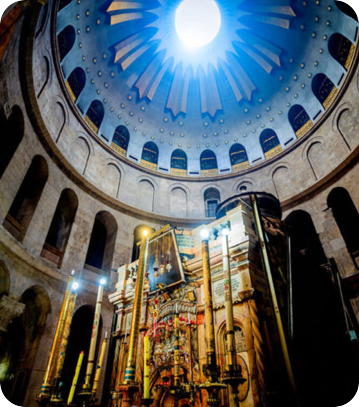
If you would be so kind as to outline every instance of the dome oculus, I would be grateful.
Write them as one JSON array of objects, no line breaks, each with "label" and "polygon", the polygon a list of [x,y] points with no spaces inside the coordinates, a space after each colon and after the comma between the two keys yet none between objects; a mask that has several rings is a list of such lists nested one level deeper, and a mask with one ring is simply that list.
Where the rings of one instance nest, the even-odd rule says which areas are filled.
[{"label": "dome oculus", "polygon": [[175,15],[175,26],[177,34],[188,48],[195,48],[202,47],[212,42],[219,32],[221,25],[221,15],[217,5],[214,0],[183,0],[177,8]]}]

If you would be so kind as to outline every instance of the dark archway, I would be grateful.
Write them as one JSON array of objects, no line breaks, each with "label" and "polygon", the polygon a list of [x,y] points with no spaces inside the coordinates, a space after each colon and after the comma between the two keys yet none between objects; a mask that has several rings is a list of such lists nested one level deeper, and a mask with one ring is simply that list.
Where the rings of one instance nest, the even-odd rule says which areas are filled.
[{"label": "dark archway", "polygon": [[346,244],[348,250],[355,264],[356,268],[359,268],[359,214],[347,190],[338,186],[332,190],[328,196],[327,202],[329,207],[332,209],[334,217]]},{"label": "dark archway", "polygon": [[[309,406],[325,405],[333,407],[347,403],[354,394],[352,386],[353,382],[351,364],[348,349],[349,341],[347,336],[340,297],[332,279],[332,273],[310,215],[303,211],[295,211],[288,216],[285,222],[287,227],[291,252],[291,267],[288,276],[292,289],[289,298],[289,331],[292,359],[294,371],[302,405]],[[355,392],[357,387],[357,377],[355,376],[356,384]]]},{"label": "dark archway", "polygon": [[26,290],[20,298],[20,302],[25,303],[25,309],[22,315],[14,320],[9,326],[6,339],[3,347],[3,360],[5,360],[7,365],[7,374],[1,386],[6,397],[13,403],[20,406],[24,405],[24,402],[27,388],[39,347],[41,338],[45,329],[47,315],[50,311],[50,299],[43,287],[36,285]]},{"label": "dark archway", "polygon": [[262,132],[259,139],[260,143],[261,146],[266,159],[271,157],[278,153],[280,150],[281,152],[281,146],[278,138],[277,135],[274,130],[270,129],[266,129],[262,131]]},{"label": "dark archway", "polygon": [[349,67],[354,55],[355,47],[353,43],[350,40],[339,33],[334,33],[330,38],[328,44],[328,48],[330,53],[333,58],[338,61],[347,71]]},{"label": "dark archway", "polygon": [[216,217],[216,214],[217,208],[220,202],[221,202],[220,193],[216,188],[210,187],[204,191],[205,216],[208,217]]},{"label": "dark archway", "polygon": [[215,153],[211,150],[206,150],[202,151],[200,158],[200,166],[202,175],[214,175],[218,173],[218,168],[217,159]]},{"label": "dark archway", "polygon": [[62,261],[66,248],[78,205],[78,200],[76,194],[70,189],[65,189],[61,194],[47,235],[45,241],[41,254],[41,256],[49,260],[58,266],[61,266]]},{"label": "dark archway", "polygon": [[36,208],[39,201],[48,177],[48,168],[46,160],[41,156],[38,155],[34,157],[7,215],[3,223],[4,227],[19,240],[23,240]]},{"label": "dark archway", "polygon": [[[67,400],[68,395],[71,385],[80,351],[84,351],[84,357],[78,381],[77,390],[79,390],[83,384],[85,376],[87,364],[94,314],[94,307],[88,305],[84,305],[75,311],[72,321],[66,355],[62,374],[63,382],[63,388],[62,393],[65,400]],[[98,336],[95,357],[96,362],[98,359],[99,346],[101,341],[102,320],[100,317]]]},{"label": "dark archway", "polygon": [[106,211],[101,211],[96,215],[85,262],[85,266],[90,266],[96,272],[102,273],[103,270],[109,272],[111,271],[113,255],[114,253],[118,226],[116,221],[112,214]]},{"label": "dark archway", "polygon": [[92,101],[87,111],[85,118],[87,122],[95,133],[97,133],[103,120],[105,112],[104,107],[102,102],[98,100],[93,100],[95,101]]},{"label": "dark archway", "polygon": [[288,115],[288,119],[297,137],[299,138],[305,134],[308,129],[312,126],[312,122],[308,114],[304,108],[300,105],[293,105],[289,110]]},{"label": "dark archway", "polygon": [[186,175],[187,173],[187,157],[186,153],[182,150],[181,149],[177,149],[172,152],[171,159],[171,173],[181,175]]},{"label": "dark archway", "polygon": [[231,146],[229,153],[230,160],[232,168],[232,171],[235,171],[248,165],[248,157],[245,149],[243,145],[236,143]]},{"label": "dark archway", "polygon": [[24,134],[24,119],[23,114],[19,106],[15,105],[12,109],[12,112],[7,120],[3,111],[0,112],[1,145],[0,154],[0,179],[10,162],[17,148],[21,142],[23,138]]},{"label": "dark archway", "polygon": [[76,35],[74,27],[70,25],[69,25],[63,29],[58,35],[57,37],[58,43],[58,48],[60,59],[61,62],[68,53],[69,53],[73,46],[75,42]]},{"label": "dark archway", "polygon": [[159,151],[157,145],[153,142],[147,142],[143,147],[141,159],[141,164],[152,169],[157,169]]},{"label": "dark archway", "polygon": [[331,96],[332,92],[335,92],[337,88],[335,86],[331,80],[323,73],[318,73],[320,74],[315,75],[312,81],[312,91],[324,108],[327,108],[331,102],[332,97]]},{"label": "dark archway", "polygon": [[73,101],[76,101],[84,88],[86,83],[86,75],[83,69],[79,67],[77,67],[72,71],[67,80],[67,86],[70,92]]},{"label": "dark archway", "polygon": [[126,156],[127,151],[130,138],[130,135],[128,130],[126,126],[121,125],[117,127],[116,128],[113,136],[112,143],[112,148],[113,148],[120,154],[124,156]]}]

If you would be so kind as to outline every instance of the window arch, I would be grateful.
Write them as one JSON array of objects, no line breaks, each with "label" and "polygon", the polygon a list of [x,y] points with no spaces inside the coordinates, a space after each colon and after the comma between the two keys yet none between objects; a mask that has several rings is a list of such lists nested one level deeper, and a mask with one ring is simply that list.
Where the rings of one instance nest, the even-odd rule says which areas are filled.
[{"label": "window arch", "polygon": [[236,143],[231,146],[229,153],[230,160],[233,172],[246,168],[249,166],[248,157],[245,149],[243,145]]},{"label": "window arch", "polygon": [[60,266],[65,252],[68,240],[72,227],[78,205],[78,199],[75,193],[70,189],[64,189],[62,192],[57,205],[49,230],[47,234],[43,248],[41,253],[41,257],[45,258],[57,265]]},{"label": "window arch", "polygon": [[48,178],[48,167],[45,159],[39,155],[34,157],[14,200],[4,221],[4,227],[19,240],[23,240],[43,191],[45,184]]},{"label": "window arch", "polygon": [[328,44],[328,48],[330,53],[333,58],[337,61],[347,70],[348,70],[351,63],[353,59],[355,50],[355,45],[346,37],[339,33],[335,33],[331,35]]},{"label": "window arch", "polygon": [[335,0],[335,3],[339,10],[343,13],[352,18],[356,21],[358,21],[358,17],[356,13],[351,6],[346,3],[347,2],[339,1]]},{"label": "window arch", "polygon": [[74,27],[70,25],[69,25],[63,29],[58,35],[57,37],[58,43],[58,48],[60,57],[60,61],[62,61],[67,54],[69,53],[73,46],[75,42],[75,38],[76,36]]},{"label": "window arch", "polygon": [[123,156],[126,156],[126,154],[130,138],[130,135],[128,130],[126,126],[120,125],[115,129],[112,141],[111,146],[116,152]]},{"label": "window arch", "polygon": [[270,158],[278,153],[283,150],[282,149],[279,140],[274,130],[270,129],[267,129],[263,130],[260,136],[260,143],[264,154],[266,159]]},{"label": "window arch", "polygon": [[84,71],[81,67],[76,67],[72,72],[68,78],[66,82],[66,84],[72,99],[75,102],[78,98],[85,86],[86,80],[86,75]]},{"label": "window arch", "polygon": [[158,149],[157,145],[153,142],[146,142],[144,146],[142,151],[141,162],[142,165],[151,169],[155,170],[157,169],[158,157]]},{"label": "window arch", "polygon": [[98,100],[94,100],[89,107],[86,114],[85,118],[87,122],[91,128],[95,133],[98,133],[99,128],[103,120],[104,116],[104,108],[102,102]]},{"label": "window arch", "polygon": [[211,187],[204,191],[205,216],[208,217],[216,217],[216,214],[217,208],[221,200],[220,196],[220,192],[215,188]]},{"label": "window arch", "polygon": [[333,210],[333,215],[342,235],[348,250],[357,268],[359,268],[359,237],[358,233],[359,223],[359,214],[347,190],[341,187],[337,187],[332,190],[328,196],[327,202],[329,207]]},{"label": "window arch", "polygon": [[182,150],[181,149],[177,149],[172,152],[171,159],[171,174],[182,175],[187,175],[187,157],[186,153]]},{"label": "window arch", "polygon": [[4,135],[2,145],[0,151],[0,177],[2,176],[10,162],[16,150],[21,142],[23,138],[24,132],[24,118],[21,110],[19,106],[15,105],[12,109],[11,115],[8,120],[6,118],[3,112],[0,113],[0,123],[2,131]]},{"label": "window arch", "polygon": [[106,211],[101,211],[96,215],[91,235],[84,267],[100,274],[104,271],[110,272],[111,270],[113,257],[115,248],[115,244],[118,228],[117,223],[113,215]]},{"label": "window arch", "polygon": [[305,109],[300,105],[293,105],[289,110],[288,115],[288,119],[298,139],[301,137],[314,125]]},{"label": "window arch", "polygon": [[314,94],[326,110],[333,100],[336,95],[338,90],[330,79],[323,73],[318,73],[320,74],[315,75],[312,82],[312,90]]},{"label": "window arch", "polygon": [[216,156],[213,151],[209,150],[205,150],[201,153],[200,160],[201,174],[205,176],[217,175],[218,173],[218,168]]}]

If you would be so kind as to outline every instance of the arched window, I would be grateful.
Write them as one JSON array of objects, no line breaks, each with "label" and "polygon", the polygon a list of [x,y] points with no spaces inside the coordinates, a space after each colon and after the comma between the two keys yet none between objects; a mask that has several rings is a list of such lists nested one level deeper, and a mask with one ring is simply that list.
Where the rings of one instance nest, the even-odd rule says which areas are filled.
[{"label": "arched window", "polygon": [[111,146],[111,147],[122,156],[126,156],[126,154],[130,138],[130,135],[128,130],[126,126],[120,125],[115,130],[112,141]]},{"label": "arched window", "polygon": [[279,140],[274,130],[270,129],[267,129],[263,130],[260,136],[260,143],[264,154],[266,159],[270,158],[278,153],[282,150]]},{"label": "arched window", "polygon": [[[292,361],[298,383],[305,383],[306,388],[301,396],[319,406],[325,398],[327,405],[342,405],[345,398],[350,399],[357,389],[356,383],[354,393],[350,385],[344,392],[345,384],[351,374],[350,364],[353,360],[347,360],[350,353],[346,351],[345,326],[343,319],[343,310],[339,293],[332,281],[333,276],[327,267],[328,261],[324,253],[321,242],[310,215],[302,210],[292,212],[285,220],[288,236],[288,243],[291,255],[287,278],[290,289],[288,302],[289,316],[289,335],[292,340]],[[307,360],[311,360],[316,359],[316,371],[308,371]],[[341,353],[333,361],[329,361],[334,348]],[[343,377],[333,378],[332,374],[333,370],[343,372]],[[307,349],[307,357],[303,358],[302,347]],[[337,392],[338,379],[344,386]],[[338,402],[332,403],[334,396]]]},{"label": "arched window", "polygon": [[355,45],[348,39],[339,33],[334,33],[330,38],[328,44],[328,48],[330,53],[333,58],[337,61],[347,70],[348,70],[353,58],[355,50]]},{"label": "arched window", "polygon": [[48,177],[48,167],[45,159],[40,156],[35,156],[28,170],[15,198],[3,223],[5,228],[19,240],[23,240],[40,198],[44,187]]},{"label": "arched window", "polygon": [[16,150],[23,138],[24,132],[24,120],[23,115],[21,109],[17,106],[12,107],[12,112],[8,120],[6,118],[3,112],[0,113],[0,122],[1,130],[3,134],[2,139],[2,145],[0,151],[0,177],[2,176],[11,160]]},{"label": "arched window", "polygon": [[60,266],[65,252],[67,243],[78,206],[78,200],[76,195],[71,189],[65,189],[61,195],[57,206],[41,253],[41,257],[46,258],[58,266]]},{"label": "arched window", "polygon": [[220,197],[220,192],[215,188],[211,187],[207,189],[206,189],[204,193],[205,214],[206,217],[216,217],[216,211],[219,204],[221,200]]},{"label": "arched window", "polygon": [[83,69],[79,67],[76,67],[72,72],[68,78],[66,84],[72,99],[75,102],[81,93],[85,86],[86,80],[86,75]]},{"label": "arched window", "polygon": [[5,356],[0,362],[2,366],[6,365],[6,376],[4,381],[2,376],[1,389],[8,400],[14,404],[19,406],[23,406],[28,390],[31,375],[39,348],[42,336],[46,326],[46,320],[51,307],[49,296],[44,288],[38,285],[36,285],[27,289],[18,300],[26,306],[21,315],[13,320],[9,326],[7,334],[1,344],[1,354]]},{"label": "arched window", "polygon": [[230,160],[233,172],[246,168],[249,166],[248,157],[245,148],[240,144],[236,143],[231,146],[229,153],[230,159]]},{"label": "arched window", "polygon": [[338,187],[331,191],[328,197],[328,206],[332,209],[334,217],[346,244],[347,248],[353,259],[357,268],[359,268],[359,236],[358,232],[359,224],[359,214],[348,192],[344,188]]},{"label": "arched window", "polygon": [[335,3],[339,10],[343,13],[352,18],[356,21],[358,21],[358,18],[356,13],[350,5],[349,5],[345,2],[336,0]]},{"label": "arched window", "polygon": [[87,122],[95,133],[98,133],[98,131],[104,117],[104,108],[102,103],[98,100],[94,100],[89,107],[86,114],[85,118]]},{"label": "arched window", "polygon": [[158,149],[157,145],[153,142],[146,142],[143,148],[141,160],[141,164],[151,169],[155,170],[157,169],[158,157]]},{"label": "arched window", "polygon": [[313,125],[313,124],[308,114],[304,108],[300,105],[293,105],[289,110],[288,115],[288,119],[297,137],[298,138],[302,137]]},{"label": "arched window", "polygon": [[210,175],[217,175],[218,173],[218,168],[216,156],[213,151],[209,150],[204,150],[201,154],[200,159],[201,175],[205,175],[203,176]]},{"label": "arched window", "polygon": [[186,153],[182,150],[181,149],[177,149],[172,152],[171,159],[171,174],[182,175],[187,175],[187,157]]},{"label": "arched window", "polygon": [[314,94],[326,110],[333,100],[338,91],[338,90],[333,83],[325,74],[320,73],[315,75],[312,82],[312,90]]},{"label": "arched window", "polygon": [[75,38],[76,36],[74,27],[70,25],[69,25],[63,29],[58,35],[57,37],[58,43],[58,48],[60,57],[60,61],[62,61],[72,48],[75,42]]},{"label": "arched window", "polygon": [[[67,349],[63,368],[62,377],[63,382],[62,393],[67,395],[69,393],[71,386],[73,377],[80,352],[83,351],[87,356],[89,351],[95,310],[93,306],[89,305],[84,305],[79,308],[76,311],[73,315]],[[98,360],[98,354],[101,347],[102,327],[102,319],[100,315],[99,324],[98,337],[96,346],[96,350],[94,360]],[[83,383],[85,378],[86,370],[83,363],[83,367],[80,371],[78,383]]]},{"label": "arched window", "polygon": [[106,211],[101,211],[96,215],[92,231],[85,262],[85,268],[98,273],[102,274],[104,270],[109,272],[111,270],[117,232],[117,223],[113,215]]}]

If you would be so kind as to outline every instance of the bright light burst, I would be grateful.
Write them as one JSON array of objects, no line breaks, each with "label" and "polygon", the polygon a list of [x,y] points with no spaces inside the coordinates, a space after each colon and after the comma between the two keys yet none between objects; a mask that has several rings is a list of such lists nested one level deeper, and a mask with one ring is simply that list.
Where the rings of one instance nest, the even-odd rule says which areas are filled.
[{"label": "bright light burst", "polygon": [[221,23],[221,16],[217,4],[212,0],[184,0],[177,8],[175,16],[175,28],[180,39],[190,48],[195,48],[204,46],[210,43],[217,35],[220,29]]},{"label": "bright light burst", "polygon": [[[115,46],[115,61],[124,72],[130,67],[141,66],[140,70],[132,69],[137,76],[134,86],[140,99],[146,98],[152,101],[162,84],[166,82],[166,96],[165,108],[170,110],[176,118],[180,113],[186,114],[193,89],[199,89],[197,96],[200,104],[201,113],[214,117],[218,111],[223,111],[222,98],[230,88],[237,102],[244,100],[250,101],[256,86],[252,71],[248,66],[258,66],[265,74],[270,74],[275,67],[280,67],[283,50],[279,45],[275,45],[264,33],[270,26],[276,30],[289,30],[291,21],[295,16],[290,0],[222,0],[217,4],[212,0],[146,0],[126,1],[114,0],[108,9],[111,19],[111,25],[118,25],[122,39]],[[193,2],[213,5],[218,11],[215,29],[205,41],[186,31],[176,31],[179,16],[182,8],[193,7]],[[193,36],[192,45],[196,43],[196,48],[190,49],[184,45],[185,39],[189,35]],[[130,35],[125,28],[130,25],[132,29]],[[219,76],[224,77],[226,83],[219,81]],[[163,95],[165,85],[161,91]]]}]

